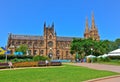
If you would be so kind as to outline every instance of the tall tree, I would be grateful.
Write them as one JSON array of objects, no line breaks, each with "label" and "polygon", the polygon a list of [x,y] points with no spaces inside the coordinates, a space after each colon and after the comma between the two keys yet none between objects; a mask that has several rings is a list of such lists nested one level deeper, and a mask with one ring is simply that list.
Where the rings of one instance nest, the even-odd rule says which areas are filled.
[{"label": "tall tree", "polygon": [[74,38],[71,44],[71,52],[70,50],[71,54],[76,54],[78,56],[76,57],[81,57],[81,55],[83,51],[82,45],[83,45],[82,43],[82,39],[78,39]]},{"label": "tall tree", "polygon": [[120,38],[119,38],[115,40],[115,44],[117,45],[117,48],[120,48]]},{"label": "tall tree", "polygon": [[79,52],[77,53],[82,54],[86,55],[86,56],[91,54],[97,56],[102,55],[109,52],[110,51],[111,51],[113,46],[110,41],[106,40],[102,41],[96,41],[89,38],[90,39],[73,39],[72,43],[71,44],[71,52],[74,53]]},{"label": "tall tree", "polygon": [[16,52],[23,52],[24,56],[25,55],[27,50],[28,50],[28,46],[23,44],[19,46],[16,50]]}]

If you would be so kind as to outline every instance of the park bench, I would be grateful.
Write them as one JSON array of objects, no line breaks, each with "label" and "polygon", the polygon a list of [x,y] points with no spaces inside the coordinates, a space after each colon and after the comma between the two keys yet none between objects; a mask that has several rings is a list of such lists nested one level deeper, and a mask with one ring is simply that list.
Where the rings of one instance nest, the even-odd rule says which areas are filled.
[{"label": "park bench", "polygon": [[63,64],[59,61],[51,61],[50,64],[52,66],[61,66]]},{"label": "park bench", "polygon": [[0,68],[10,67],[8,63],[0,63]]},{"label": "park bench", "polygon": [[39,61],[38,64],[38,66],[46,66],[46,65],[45,61]]}]

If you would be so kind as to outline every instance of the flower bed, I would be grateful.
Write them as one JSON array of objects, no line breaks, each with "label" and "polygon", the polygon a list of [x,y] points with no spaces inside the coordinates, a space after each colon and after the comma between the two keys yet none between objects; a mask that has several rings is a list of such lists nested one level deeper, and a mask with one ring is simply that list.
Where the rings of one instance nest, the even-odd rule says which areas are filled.
[{"label": "flower bed", "polygon": [[[46,65],[45,61],[38,61],[40,62],[36,61],[37,62],[33,61],[32,62],[28,61],[30,62],[19,62],[13,63],[13,67],[35,67],[42,66],[46,66]],[[55,61],[57,62],[53,61],[51,62],[49,62],[48,66],[61,66],[62,64],[63,63],[59,62]]]},{"label": "flower bed", "polygon": [[14,65],[12,66],[17,67],[37,67],[38,66],[38,62],[17,62],[12,64]]}]

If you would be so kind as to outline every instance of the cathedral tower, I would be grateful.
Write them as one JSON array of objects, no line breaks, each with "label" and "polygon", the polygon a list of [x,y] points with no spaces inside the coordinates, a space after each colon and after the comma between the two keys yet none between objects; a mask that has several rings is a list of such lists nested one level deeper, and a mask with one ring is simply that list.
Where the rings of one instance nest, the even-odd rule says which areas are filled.
[{"label": "cathedral tower", "polygon": [[100,35],[99,37],[97,26],[96,28],[94,17],[94,13],[92,13],[92,24],[90,30],[88,24],[88,19],[86,19],[86,26],[84,36],[84,38],[93,38],[91,39],[95,40],[99,41],[100,39]]}]

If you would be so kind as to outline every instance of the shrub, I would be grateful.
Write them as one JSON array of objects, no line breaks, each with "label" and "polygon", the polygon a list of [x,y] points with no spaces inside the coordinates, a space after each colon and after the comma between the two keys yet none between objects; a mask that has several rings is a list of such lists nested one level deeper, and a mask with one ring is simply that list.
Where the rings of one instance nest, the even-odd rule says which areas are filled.
[{"label": "shrub", "polygon": [[33,59],[33,61],[39,61],[40,60],[40,56],[36,55],[38,56],[34,56]]},{"label": "shrub", "polygon": [[97,58],[95,57],[96,58],[92,58],[92,62],[97,62]]},{"label": "shrub", "polygon": [[37,55],[33,57],[33,61],[42,61],[49,60],[49,58],[45,56],[41,56]]},{"label": "shrub", "polygon": [[24,59],[21,59],[15,58],[9,61],[16,62],[24,62],[29,61],[33,61],[33,60],[28,58]]},{"label": "shrub", "polygon": [[99,58],[97,58],[97,62],[109,62],[110,60],[110,58],[108,57],[103,57],[105,58],[101,57]]},{"label": "shrub", "polygon": [[104,62],[109,62],[110,60],[110,58],[108,57],[106,57],[104,58],[103,59]]},{"label": "shrub", "polygon": [[19,59],[17,58],[15,58],[10,61],[14,62],[19,62]]},{"label": "shrub", "polygon": [[[32,59],[34,57],[32,56],[27,56],[23,55],[21,56],[17,55],[19,56],[12,55],[8,55],[7,58],[9,60],[16,58],[21,59],[26,59],[27,58]],[[0,55],[0,59],[5,59],[5,55]]]},{"label": "shrub", "polygon": [[5,59],[5,55],[0,55],[0,59]]},{"label": "shrub", "polygon": [[103,58],[101,57],[99,58],[97,58],[97,62],[102,62],[103,60]]},{"label": "shrub", "polygon": [[110,59],[115,60],[120,60],[120,56],[109,56]]},{"label": "shrub", "polygon": [[46,56],[42,56],[40,60],[44,61],[47,60],[51,60]]}]

